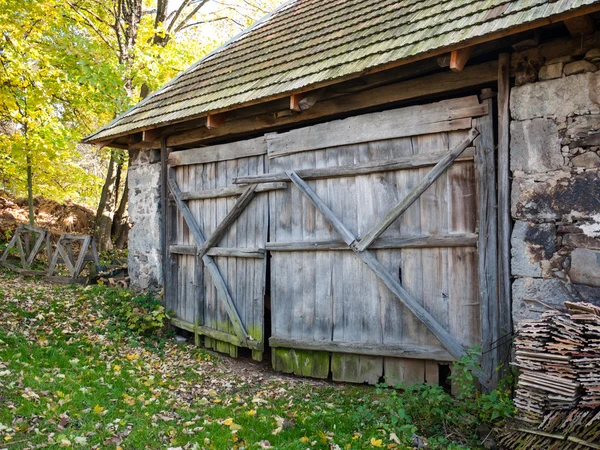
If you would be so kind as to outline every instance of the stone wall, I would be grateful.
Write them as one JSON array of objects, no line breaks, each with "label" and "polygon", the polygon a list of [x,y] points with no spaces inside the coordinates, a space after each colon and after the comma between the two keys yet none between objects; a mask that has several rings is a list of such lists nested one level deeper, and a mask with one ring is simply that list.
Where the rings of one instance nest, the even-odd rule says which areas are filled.
[{"label": "stone wall", "polygon": [[545,63],[534,77],[517,74],[517,80],[527,80],[527,84],[513,88],[511,92],[511,131],[512,215],[515,224],[512,235],[513,321],[517,327],[520,320],[536,317],[548,307],[561,306],[564,301],[590,301],[600,305],[600,75],[597,65],[600,61],[600,50],[592,50],[576,59],[572,56],[556,58]]},{"label": "stone wall", "polygon": [[161,257],[160,208],[160,156],[158,151],[146,151],[142,152],[131,152],[131,164],[128,171],[129,199],[129,219],[132,227],[129,233],[129,249],[128,263],[132,289],[139,290],[158,290],[162,282]]}]

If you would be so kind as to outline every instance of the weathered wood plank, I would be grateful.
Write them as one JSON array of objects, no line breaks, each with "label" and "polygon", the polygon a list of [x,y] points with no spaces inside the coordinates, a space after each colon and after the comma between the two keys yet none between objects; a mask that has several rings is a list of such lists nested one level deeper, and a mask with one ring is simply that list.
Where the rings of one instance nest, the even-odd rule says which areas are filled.
[{"label": "weathered wood plank", "polygon": [[[461,100],[457,99],[424,106],[415,106],[356,116],[341,120],[333,121],[294,130],[285,133],[268,135],[267,140],[268,156],[272,158],[299,152],[403,137],[471,128],[471,118],[487,114],[487,108],[481,105],[475,100],[472,105],[467,106],[460,103],[460,108],[452,108],[452,102],[457,103]],[[397,123],[403,123],[400,128]]]},{"label": "weathered wood plank", "polygon": [[[498,265],[497,242],[497,210],[495,206],[497,201],[496,186],[496,169],[495,164],[493,122],[491,115],[476,119],[476,125],[480,132],[480,136],[475,140],[476,150],[476,174],[478,189],[479,223],[479,234],[478,257],[480,300],[480,307],[482,334],[482,349],[483,353],[482,364],[483,371],[490,380],[494,379],[498,363],[496,351],[490,351],[493,344],[498,338],[499,313],[498,306]],[[491,98],[485,101],[491,103]]]},{"label": "weathered wood plank", "polygon": [[[510,115],[509,109],[510,87],[510,54],[501,54],[499,58],[498,73],[498,153],[497,157],[498,163],[498,246],[499,256],[499,337],[512,332],[510,262],[511,254],[510,243],[512,228],[512,221],[510,207],[510,151],[509,147]],[[510,350],[510,343],[498,347],[498,363],[508,361]]]},{"label": "weathered wood plank", "polygon": [[204,326],[193,324],[183,320],[175,318],[170,319],[170,321],[173,326],[195,333],[210,337],[236,346],[241,346],[243,345],[254,350],[260,351],[264,351],[264,346],[261,342],[249,340],[245,343],[238,336]]},{"label": "weathered wood plank", "polygon": [[[265,250],[257,248],[237,248],[217,247],[213,247],[206,252],[207,255],[212,256],[246,258],[261,259],[265,257]],[[171,254],[190,255],[195,255],[197,252],[197,247],[194,245],[172,245],[168,247]]]},{"label": "weathered wood plank", "polygon": [[229,228],[238,218],[254,197],[255,193],[256,185],[251,185],[245,188],[245,191],[239,198],[232,209],[229,212],[198,251],[199,256],[202,257],[208,250],[216,245],[223,237]]},{"label": "weathered wood plank", "polygon": [[[419,320],[425,324],[455,358],[459,359],[465,354],[465,350],[448,331],[444,329],[434,317],[420,305],[418,301],[403,288],[395,277],[391,275],[375,257],[370,252],[366,251],[355,252],[358,256],[397,297]],[[315,206],[327,219],[330,224],[342,237],[347,244],[350,245],[355,242],[355,238],[352,234],[341,222],[308,185],[292,171],[287,171],[290,178],[294,183],[311,201]]]},{"label": "weathered wood plank", "polygon": [[83,269],[84,265],[86,261],[86,257],[92,238],[91,236],[86,236],[83,242],[78,256],[77,261],[74,267],[74,272],[73,276],[77,278]]},{"label": "weathered wood plank", "polygon": [[[242,195],[247,188],[246,186],[229,186],[229,187],[206,190],[183,192],[182,193],[181,199],[185,201],[192,200],[199,200],[221,198]],[[273,190],[287,189],[287,183],[283,182],[275,182],[273,183],[258,183],[255,189],[255,193],[267,192]]]},{"label": "weathered wood plank", "polygon": [[[357,176],[390,171],[405,170],[437,165],[449,152],[440,152],[438,153],[430,153],[405,157],[394,158],[384,161],[377,161],[357,164],[311,169],[301,169],[295,171],[303,180],[324,179],[351,176]],[[289,179],[286,173],[272,173],[258,176],[239,177],[234,179],[234,184],[268,183],[289,181]],[[473,160],[474,148],[466,148],[462,154],[454,162]]]},{"label": "weathered wood plank", "polygon": [[[455,73],[450,71],[419,77],[404,81],[374,88],[317,102],[313,107],[298,114],[274,118],[272,114],[262,115],[254,115],[227,122],[225,126],[210,130],[204,127],[199,127],[169,136],[166,144],[171,147],[184,145],[209,139],[275,128],[350,112],[357,111],[376,106],[459,90],[496,81],[497,77],[497,61],[490,62],[466,67],[461,73]],[[156,144],[141,145],[140,148],[156,148]]]},{"label": "weathered wood plank", "polygon": [[[448,234],[444,235],[406,237],[400,238],[379,238],[372,243],[370,249],[391,249],[414,248],[435,248],[473,246],[477,246],[478,238],[477,234]],[[343,240],[325,240],[321,241],[275,242],[268,242],[266,245],[266,250],[275,252],[316,251],[333,250],[331,251],[347,250],[351,250]]]},{"label": "weathered wood plank", "polygon": [[360,355],[377,356],[385,356],[420,359],[433,359],[439,361],[452,361],[455,359],[449,352],[433,347],[403,344],[382,344],[351,342],[331,341],[316,341],[297,339],[282,338],[274,336],[269,339],[269,345],[273,348],[279,348],[281,347],[305,350]]},{"label": "weathered wood plank", "polygon": [[[267,153],[266,138],[264,136],[258,138],[235,142],[179,151],[170,153],[168,159],[168,165],[172,167],[184,165],[192,165],[231,160],[252,156],[263,155]],[[169,145],[174,145],[170,142]]]},{"label": "weathered wood plank", "polygon": [[428,187],[432,185],[435,181],[473,141],[479,134],[478,130],[472,129],[467,137],[443,158],[437,164],[417,186],[380,221],[374,226],[367,233],[356,246],[358,251],[364,251],[376,239],[401,215],[414,203]]},{"label": "weathered wood plank", "polygon": [[[213,257],[205,254],[202,258],[211,275],[212,280],[226,308],[229,317],[236,333],[245,343],[248,339],[248,335],[236,309],[224,279],[214,261]],[[196,245],[200,247],[204,245],[205,241],[204,237],[197,223],[188,206],[181,200],[180,195],[181,191],[173,176],[167,176],[168,184],[178,208],[182,214],[196,242]]]}]

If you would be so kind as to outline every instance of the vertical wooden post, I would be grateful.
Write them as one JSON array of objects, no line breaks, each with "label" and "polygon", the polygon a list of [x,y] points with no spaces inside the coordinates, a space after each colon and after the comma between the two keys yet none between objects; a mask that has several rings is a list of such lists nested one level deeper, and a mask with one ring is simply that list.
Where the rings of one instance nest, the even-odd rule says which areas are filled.
[{"label": "vertical wooden post", "polygon": [[[509,142],[510,118],[509,107],[510,85],[510,56],[507,52],[499,55],[498,74],[498,229],[499,251],[499,330],[500,334],[499,339],[512,333],[511,300],[510,257],[510,239],[512,226],[510,206],[510,157]],[[498,353],[499,363],[507,364],[510,352],[510,341],[506,339],[501,339],[505,344],[498,346]]]},{"label": "vertical wooden post", "polygon": [[496,368],[498,364],[496,351],[492,350],[498,338],[498,302],[497,235],[496,184],[496,173],[494,149],[495,148],[492,109],[492,99],[488,98],[483,102],[487,102],[489,114],[474,120],[480,134],[475,141],[475,156],[479,214],[478,264],[481,313],[482,351],[482,369],[494,387],[498,380]]},{"label": "vertical wooden post", "polygon": [[161,156],[160,191],[161,211],[160,220],[161,230],[160,239],[162,262],[163,301],[166,307],[174,299],[168,298],[171,291],[171,278],[169,246],[169,220],[170,222],[168,203],[169,203],[168,194],[168,184],[167,180],[168,172],[168,149],[166,145],[166,137],[161,138]]}]

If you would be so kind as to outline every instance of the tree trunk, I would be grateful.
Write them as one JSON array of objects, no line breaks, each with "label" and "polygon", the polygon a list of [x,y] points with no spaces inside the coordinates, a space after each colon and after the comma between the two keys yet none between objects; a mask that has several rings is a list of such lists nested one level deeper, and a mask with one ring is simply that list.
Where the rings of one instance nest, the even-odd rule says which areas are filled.
[{"label": "tree trunk", "polygon": [[35,225],[35,218],[33,198],[33,184],[32,163],[30,151],[28,150],[26,158],[27,182],[28,198],[29,220],[30,225],[33,226]]},{"label": "tree trunk", "polygon": [[116,248],[123,250],[127,245],[128,239],[128,234],[130,227],[128,219],[128,180],[126,177],[124,188],[119,206],[116,212],[113,220],[112,229],[113,240]]},{"label": "tree trunk", "polygon": [[95,237],[99,252],[100,251],[112,250],[113,246],[111,239],[111,231],[115,208],[116,182],[116,158],[115,151],[111,151],[110,159],[106,177],[96,215],[96,224]]}]

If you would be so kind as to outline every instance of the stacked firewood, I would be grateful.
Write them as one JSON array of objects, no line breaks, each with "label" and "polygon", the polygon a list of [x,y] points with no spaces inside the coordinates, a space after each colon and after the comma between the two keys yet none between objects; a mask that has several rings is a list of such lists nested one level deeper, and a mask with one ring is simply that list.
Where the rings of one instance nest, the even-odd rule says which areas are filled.
[{"label": "stacked firewood", "polygon": [[508,448],[519,449],[539,449],[552,448],[569,449],[600,448],[600,393],[600,307],[585,303],[575,303],[565,302],[566,312],[554,311],[546,313],[538,320],[523,322],[515,342],[516,352],[515,364],[520,372],[515,399],[515,404],[518,410],[518,425],[502,436],[501,443]]}]

